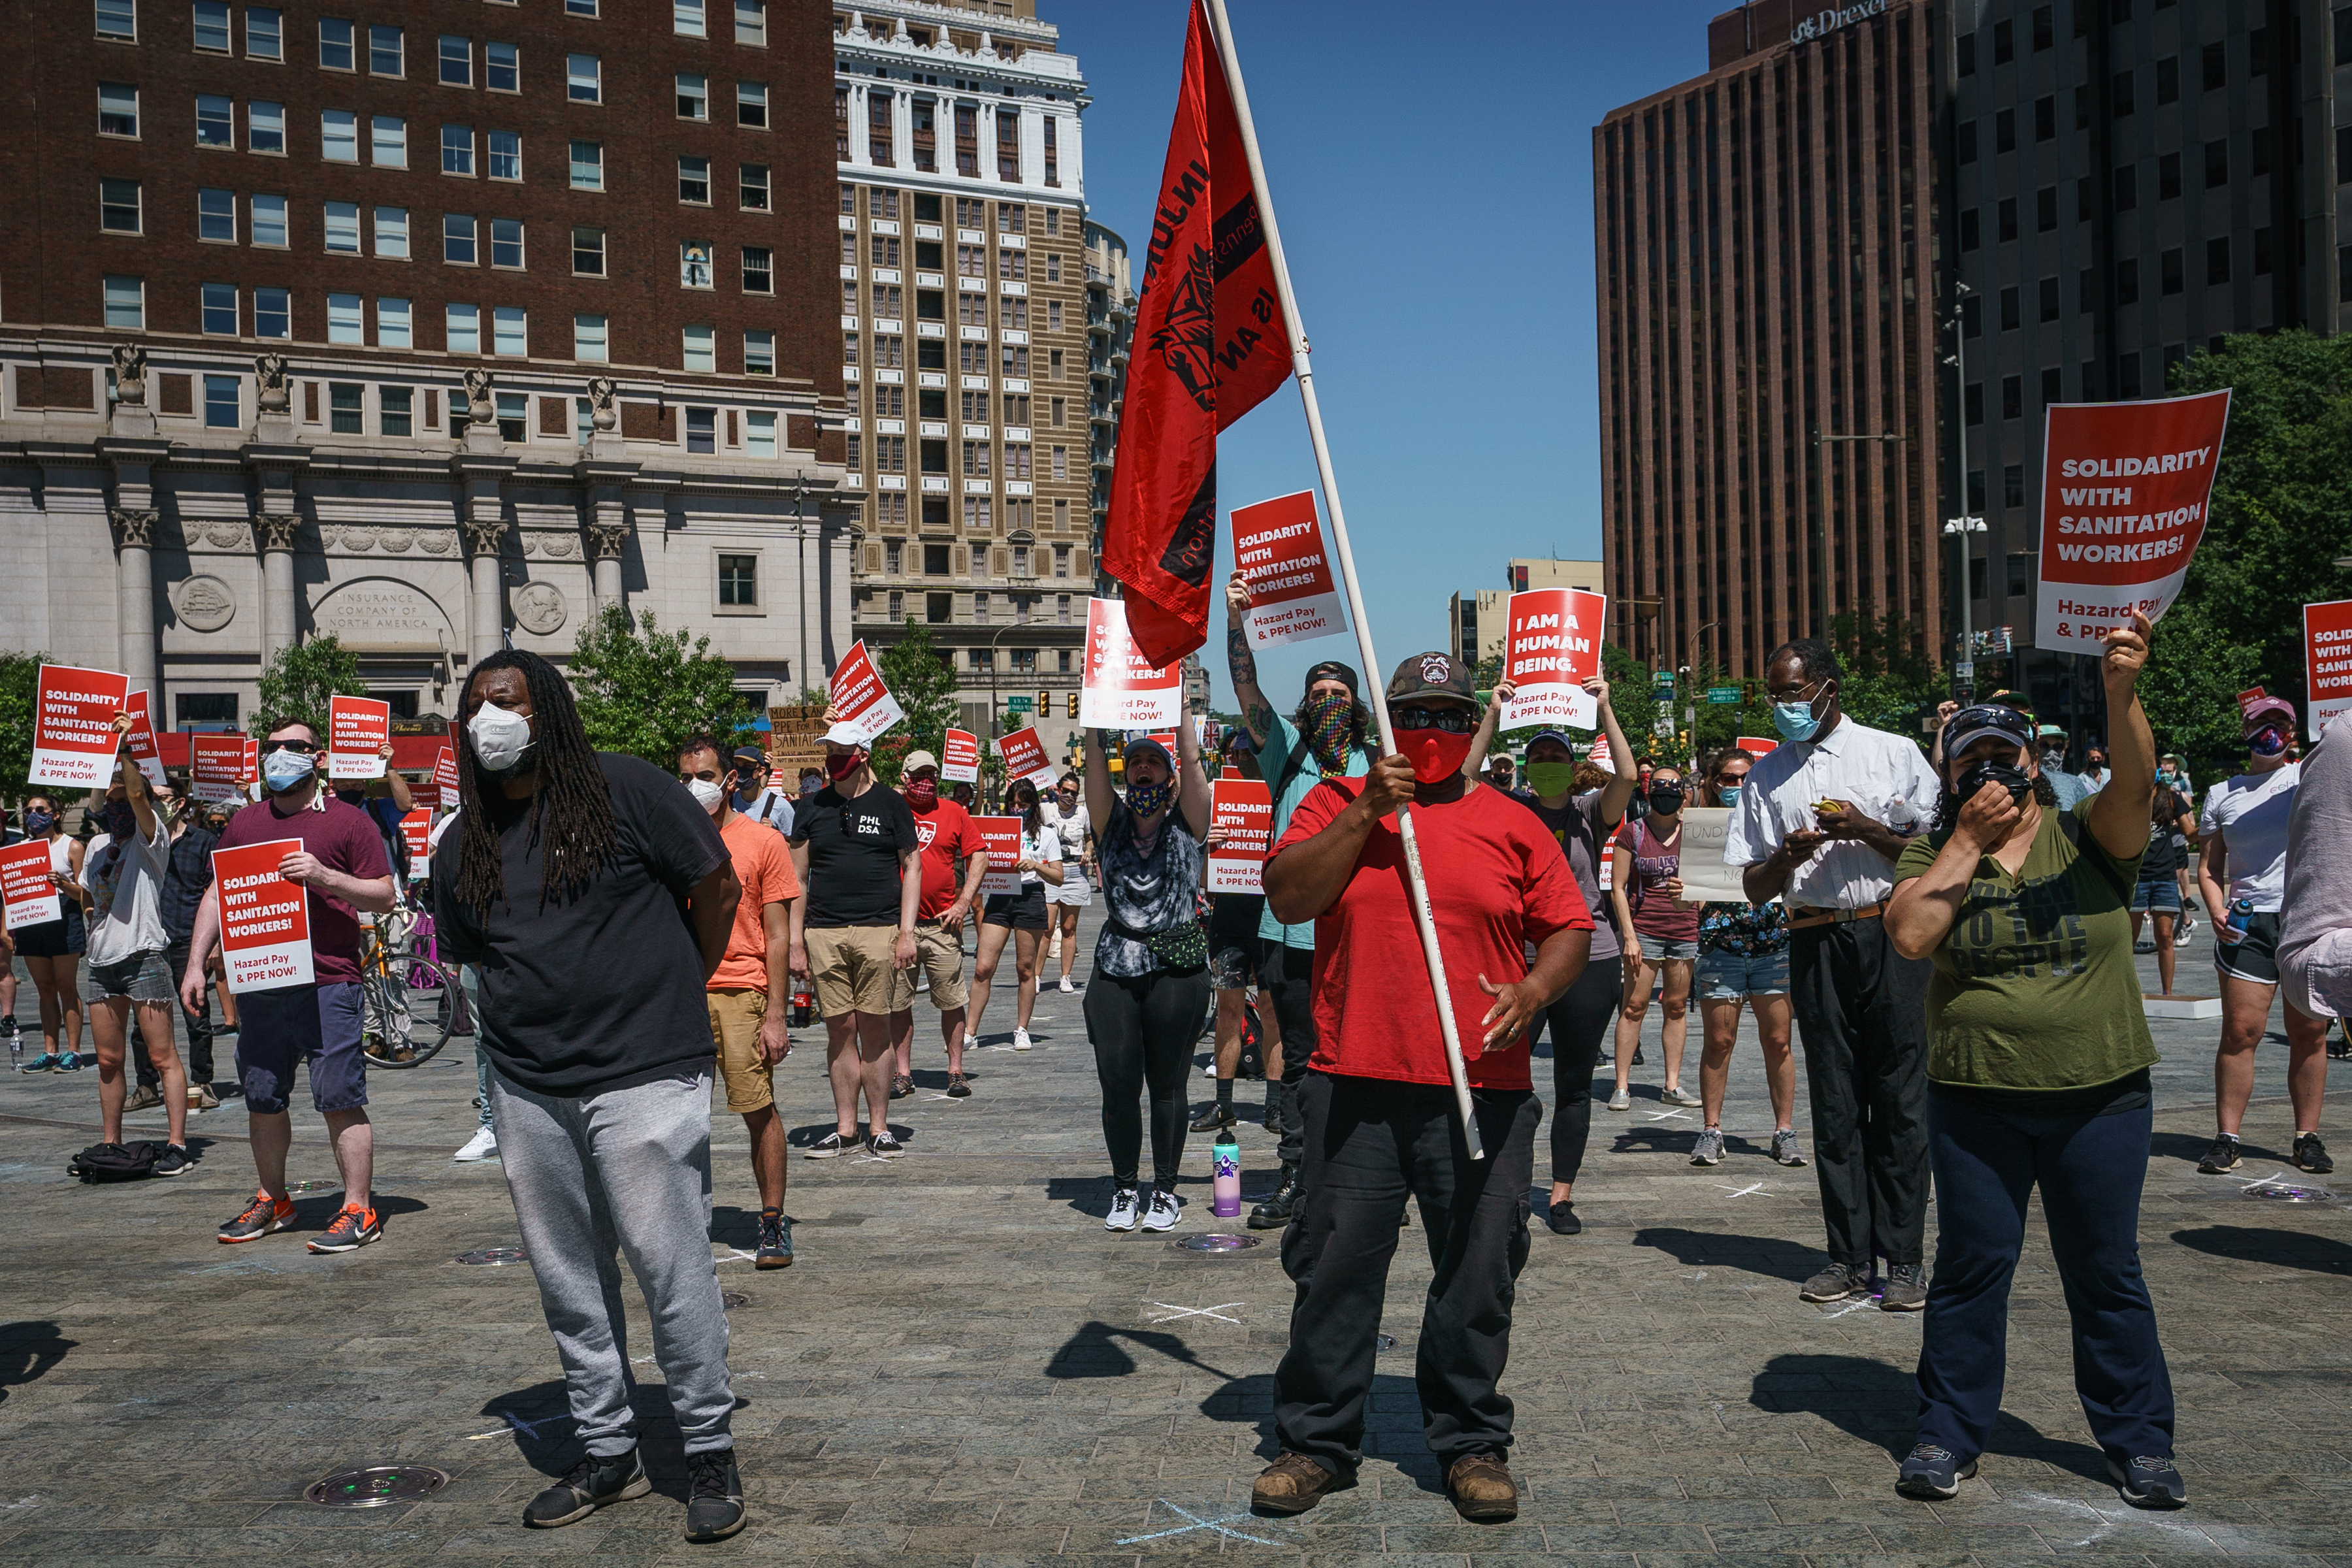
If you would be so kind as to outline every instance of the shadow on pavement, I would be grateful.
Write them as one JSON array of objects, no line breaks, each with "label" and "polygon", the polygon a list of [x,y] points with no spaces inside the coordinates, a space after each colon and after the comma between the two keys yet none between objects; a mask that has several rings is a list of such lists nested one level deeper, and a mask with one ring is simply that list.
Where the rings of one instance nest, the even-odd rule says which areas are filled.
[{"label": "shadow on pavement", "polygon": [[1044,1371],[1046,1377],[1057,1379],[1117,1378],[1136,1373],[1137,1361],[1121,1342],[1228,1380],[1229,1385],[1247,1380],[1202,1360],[1181,1335],[1151,1330],[1119,1327],[1096,1320],[1082,1325],[1057,1349]]},{"label": "shadow on pavement", "polygon": [[79,1342],[63,1337],[57,1323],[47,1321],[20,1321],[0,1326],[0,1403],[5,1403],[10,1387],[34,1383],[58,1365]]},{"label": "shadow on pavement", "polygon": [[1657,1247],[1685,1266],[1733,1268],[1789,1283],[1801,1283],[1825,1265],[1826,1254],[1783,1238],[1696,1231],[1670,1227],[1643,1227],[1633,1233],[1632,1246]]},{"label": "shadow on pavement", "polygon": [[[511,1426],[517,1447],[528,1464],[545,1476],[561,1477],[585,1454],[576,1438],[563,1382],[549,1380],[492,1398],[480,1408],[484,1415]],[[633,1387],[632,1410],[645,1468],[657,1492],[682,1503],[687,1500],[689,1479],[680,1435],[665,1384],[638,1383]],[[739,1395],[735,1406],[740,1410],[750,1403]]]},{"label": "shadow on pavement", "polygon": [[[1774,1356],[1752,1382],[1750,1402],[1756,1408],[1777,1413],[1809,1412],[1898,1459],[1908,1452],[1915,1438],[1918,1399],[1916,1379],[1911,1372],[1864,1357],[1804,1353]],[[2101,1449],[2083,1441],[2048,1436],[2029,1423],[2005,1411],[1996,1422],[1987,1445],[1987,1453],[2032,1458],[2090,1479],[2106,1480],[2106,1459]]]},{"label": "shadow on pavement", "polygon": [[2263,1263],[2318,1272],[2352,1275],[2352,1245],[2336,1238],[2291,1230],[2224,1226],[2172,1232],[2171,1240],[2184,1247],[2234,1260]]}]

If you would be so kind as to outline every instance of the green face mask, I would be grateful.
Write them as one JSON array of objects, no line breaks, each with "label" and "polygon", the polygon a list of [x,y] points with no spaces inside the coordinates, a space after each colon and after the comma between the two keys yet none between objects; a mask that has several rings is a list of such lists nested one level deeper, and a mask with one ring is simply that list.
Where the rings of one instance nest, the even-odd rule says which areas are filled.
[{"label": "green face mask", "polygon": [[1537,795],[1548,798],[1568,793],[1572,787],[1575,771],[1574,764],[1566,763],[1528,763],[1524,769],[1528,784]]}]

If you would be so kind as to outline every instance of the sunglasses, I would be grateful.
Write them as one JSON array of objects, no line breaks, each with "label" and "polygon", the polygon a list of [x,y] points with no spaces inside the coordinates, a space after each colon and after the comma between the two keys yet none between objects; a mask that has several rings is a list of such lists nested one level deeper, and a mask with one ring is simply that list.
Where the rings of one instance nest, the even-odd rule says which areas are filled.
[{"label": "sunglasses", "polygon": [[1476,727],[1476,719],[1465,710],[1455,708],[1431,709],[1414,706],[1391,709],[1391,715],[1393,723],[1398,730],[1439,730],[1449,733],[1463,734],[1473,732]]},{"label": "sunglasses", "polygon": [[315,742],[294,739],[265,742],[261,749],[263,755],[283,751],[305,755],[313,754],[319,750]]}]

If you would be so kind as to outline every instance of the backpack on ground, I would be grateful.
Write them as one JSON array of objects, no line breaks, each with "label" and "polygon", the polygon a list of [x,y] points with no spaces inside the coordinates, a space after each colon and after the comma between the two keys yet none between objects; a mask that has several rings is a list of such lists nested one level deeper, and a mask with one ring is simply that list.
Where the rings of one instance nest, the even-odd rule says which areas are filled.
[{"label": "backpack on ground", "polygon": [[144,1179],[152,1175],[155,1164],[164,1154],[167,1145],[154,1141],[139,1141],[125,1144],[100,1142],[83,1149],[68,1164],[68,1173],[89,1184],[105,1184]]}]

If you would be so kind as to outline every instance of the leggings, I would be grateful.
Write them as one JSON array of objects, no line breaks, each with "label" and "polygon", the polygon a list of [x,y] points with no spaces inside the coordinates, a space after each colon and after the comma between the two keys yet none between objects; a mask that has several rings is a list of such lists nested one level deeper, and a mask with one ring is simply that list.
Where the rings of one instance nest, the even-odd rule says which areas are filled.
[{"label": "leggings", "polygon": [[1625,970],[1615,956],[1590,961],[1578,979],[1545,1012],[1553,1047],[1555,1103],[1550,1136],[1553,1182],[1573,1184],[1580,1169],[1590,1131],[1591,1087],[1601,1047],[1620,1004]]},{"label": "leggings", "polygon": [[1122,1189],[1136,1186],[1143,1133],[1138,1096],[1149,1084],[1155,1187],[1173,1194],[1186,1136],[1189,1111],[1185,1095],[1194,1047],[1201,1035],[1210,996],[1209,973],[1201,968],[1181,973],[1158,972],[1140,977],[1114,977],[1097,972],[1085,992],[1084,1013],[1103,1091],[1102,1125],[1115,1180]]}]

